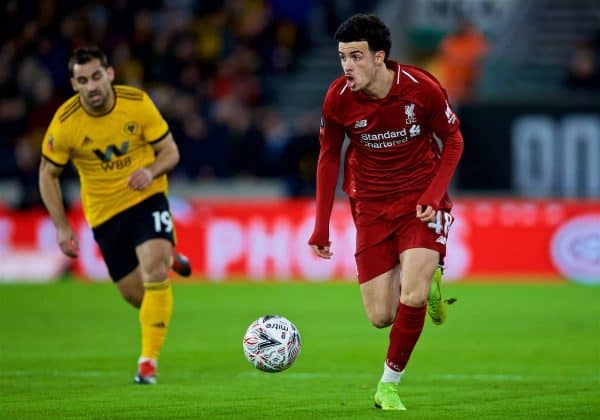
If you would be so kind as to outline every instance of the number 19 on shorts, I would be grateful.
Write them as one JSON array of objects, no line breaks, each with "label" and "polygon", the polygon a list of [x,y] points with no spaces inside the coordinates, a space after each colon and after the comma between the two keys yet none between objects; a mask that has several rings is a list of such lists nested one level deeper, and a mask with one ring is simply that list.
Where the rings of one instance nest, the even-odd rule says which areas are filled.
[{"label": "number 19 on shorts", "polygon": [[171,216],[169,211],[166,210],[162,211],[154,211],[152,214],[154,221],[154,230],[158,233],[163,231],[169,233],[173,230],[173,226]]}]

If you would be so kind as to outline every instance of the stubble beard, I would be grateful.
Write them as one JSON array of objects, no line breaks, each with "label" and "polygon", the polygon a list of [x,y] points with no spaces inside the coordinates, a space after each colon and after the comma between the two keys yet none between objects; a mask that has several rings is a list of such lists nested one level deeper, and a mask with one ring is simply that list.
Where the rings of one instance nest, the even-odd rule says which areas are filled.
[{"label": "stubble beard", "polygon": [[100,91],[98,91],[98,92],[100,96],[98,100],[97,101],[93,101],[89,96],[90,95],[84,97],[84,100],[86,104],[89,108],[95,112],[101,112],[105,110],[107,102],[107,95]]}]

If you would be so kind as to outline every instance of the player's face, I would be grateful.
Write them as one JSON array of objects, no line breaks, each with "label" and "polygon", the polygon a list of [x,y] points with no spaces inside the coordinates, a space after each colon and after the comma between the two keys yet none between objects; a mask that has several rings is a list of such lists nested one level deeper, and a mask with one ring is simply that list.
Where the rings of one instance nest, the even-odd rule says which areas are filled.
[{"label": "player's face", "polygon": [[84,64],[75,64],[73,68],[73,74],[71,81],[73,89],[79,93],[81,99],[87,107],[94,111],[101,112],[106,110],[111,106],[112,98],[112,89],[111,85],[114,79],[114,72],[112,67],[104,68],[98,59],[94,59]]},{"label": "player's face", "polygon": [[376,56],[369,49],[367,41],[359,41],[345,43],[341,41],[338,45],[338,52],[347,85],[352,91],[359,91],[369,87],[374,80],[376,72]]}]

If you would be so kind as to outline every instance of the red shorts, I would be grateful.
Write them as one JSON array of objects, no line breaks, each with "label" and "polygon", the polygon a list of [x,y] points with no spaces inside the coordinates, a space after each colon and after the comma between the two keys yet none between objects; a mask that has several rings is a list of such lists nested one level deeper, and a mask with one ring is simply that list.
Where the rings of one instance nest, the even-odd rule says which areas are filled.
[{"label": "red shorts", "polygon": [[378,205],[359,203],[351,199],[351,207],[357,231],[355,256],[357,267],[359,283],[363,283],[394,268],[399,262],[399,254],[408,249],[415,248],[425,248],[439,252],[441,265],[446,254],[446,244],[448,231],[453,219],[448,211],[440,210],[435,223],[425,223],[416,218],[414,211],[396,216],[392,215],[378,203]]}]

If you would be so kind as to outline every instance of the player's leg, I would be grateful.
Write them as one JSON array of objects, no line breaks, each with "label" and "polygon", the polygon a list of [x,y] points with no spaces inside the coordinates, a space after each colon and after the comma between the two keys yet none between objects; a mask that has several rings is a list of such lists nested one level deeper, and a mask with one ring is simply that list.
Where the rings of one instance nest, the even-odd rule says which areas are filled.
[{"label": "player's leg", "polygon": [[424,248],[414,248],[403,251],[400,255],[401,274],[403,277],[403,287],[400,294],[400,303],[408,306],[415,307],[425,306],[433,275],[438,266],[439,258],[439,253],[435,250]]},{"label": "player's leg", "polygon": [[[134,242],[130,241],[135,231],[135,207],[120,213],[99,226],[93,228],[94,237],[102,253],[110,275],[123,298],[130,304],[136,308],[140,308],[144,300],[145,291],[143,284],[142,277]],[[142,383],[154,383],[156,365],[152,366],[149,362],[139,366],[135,382]],[[137,381],[138,377],[143,379]]]},{"label": "player's leg", "polygon": [[173,260],[174,228],[170,214],[168,202],[164,194],[157,194],[148,198],[133,208],[129,215],[128,226],[131,230],[131,235],[139,271],[144,289],[144,295],[140,309],[141,340],[142,346],[141,353],[138,363],[138,373],[135,379],[135,383],[152,384],[156,382],[156,367],[160,351],[164,343],[171,317],[173,304],[172,290],[168,275]]},{"label": "player's leg", "polygon": [[[366,314],[371,323],[378,328],[383,328],[393,324],[397,311],[400,294],[400,268],[398,261],[397,249],[393,236],[375,245],[362,250],[356,254],[356,259],[362,299]],[[405,409],[398,394],[398,381],[389,380],[387,367],[377,389],[374,398],[376,406],[387,410],[401,410]],[[360,227],[358,231],[361,234]]]},{"label": "player's leg", "polygon": [[[363,305],[368,317],[372,324],[378,328],[383,328],[391,325],[394,321],[397,311],[399,302],[400,290],[399,286],[400,280],[400,266],[396,264],[396,267],[388,271],[360,284]],[[398,386],[400,375],[392,371],[384,364],[384,373],[378,385],[374,398],[375,406],[387,410],[405,410],[405,407],[400,398],[398,392]],[[390,378],[390,372],[394,373]]]},{"label": "player's leg", "polygon": [[167,276],[172,256],[172,244],[169,240],[161,238],[146,240],[135,248],[140,265],[139,269],[144,287],[144,296],[140,310],[140,321],[142,333],[142,346],[141,353],[138,363],[138,374],[135,379],[137,384],[152,384],[156,382],[156,369],[159,353],[163,346],[171,318],[173,303],[173,298],[171,285]]},{"label": "player's leg", "polygon": [[[173,254],[173,228],[166,198],[163,194],[157,194],[120,213],[101,225],[93,228],[94,237],[100,248],[110,275],[124,299],[133,306],[140,308],[140,321],[142,332],[142,356],[138,365],[137,383],[155,383],[156,360],[165,337],[172,310],[172,292],[167,276]],[[157,214],[161,223],[156,224]]]},{"label": "player's leg", "polygon": [[[145,290],[140,266],[127,275],[116,282],[118,290],[126,301],[136,308],[141,309],[142,304],[144,300]],[[156,384],[156,377],[157,359],[139,357],[138,364],[138,370],[133,382],[139,384]],[[140,320],[142,332],[142,348],[147,343],[144,337],[148,336],[148,328],[145,328],[141,318],[142,311],[140,310]]]},{"label": "player's leg", "polygon": [[[433,273],[437,266],[438,258],[438,253],[432,250],[420,248],[406,250],[400,254],[400,262],[402,281],[402,286],[398,308],[389,336],[390,340],[382,377],[376,395],[394,395],[397,391],[402,375],[412,352],[421,334],[423,328],[426,309],[426,301]],[[384,405],[385,399],[381,398],[382,402],[379,406],[385,409],[405,410],[404,405],[398,404]]]},{"label": "player's leg", "polygon": [[[398,228],[395,234],[396,241],[395,245],[400,261],[402,285],[399,304],[394,321],[390,330],[390,340],[382,377],[378,392],[388,392],[391,396],[397,387],[412,352],[420,336],[424,322],[427,298],[429,293],[432,276],[439,262],[440,254],[437,250],[435,233],[412,215],[401,216],[397,223]],[[389,409],[405,409],[403,405]]]},{"label": "player's leg", "polygon": [[361,283],[360,288],[363,305],[369,321],[377,328],[383,328],[391,325],[395,318],[399,302],[400,292],[400,266],[396,265],[394,268]]},{"label": "player's leg", "polygon": [[144,295],[144,288],[139,268],[137,268],[116,282],[116,285],[121,295],[129,304],[138,309],[141,307]]},{"label": "player's leg", "polygon": [[[396,242],[393,236],[389,237],[377,243],[359,250],[355,256],[362,300],[366,314],[370,322],[377,328],[383,328],[391,325],[394,320],[399,300],[400,280]],[[372,225],[367,229],[357,224],[358,243],[362,242],[363,235],[373,235]]]}]

